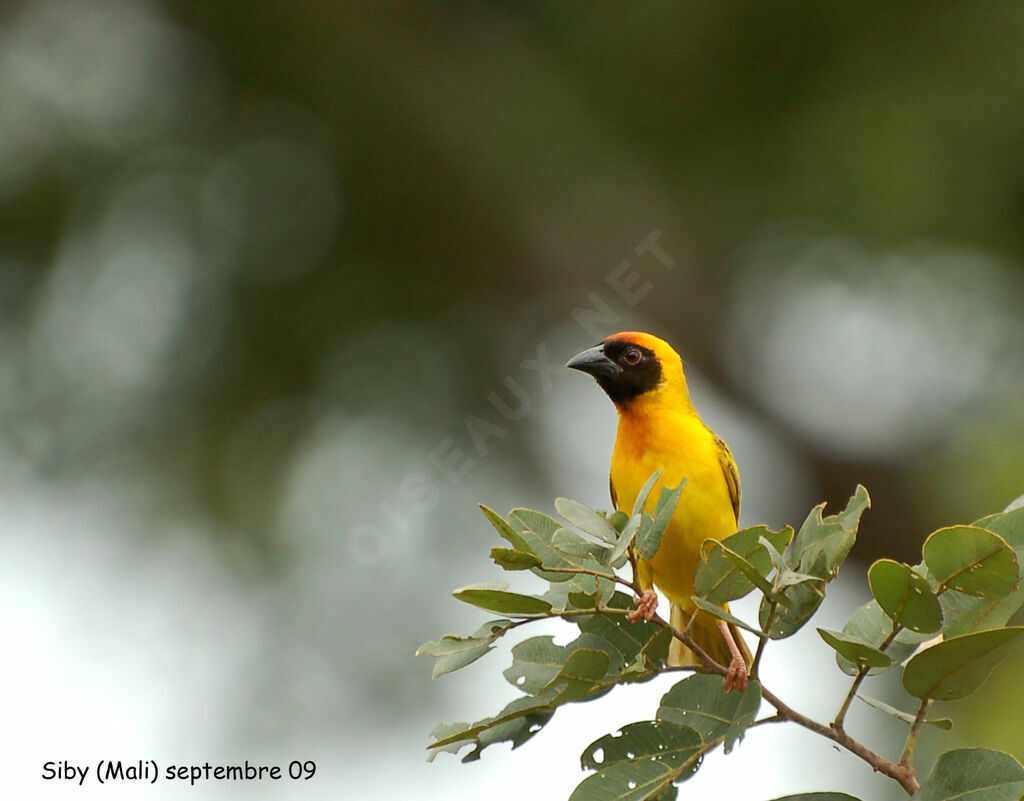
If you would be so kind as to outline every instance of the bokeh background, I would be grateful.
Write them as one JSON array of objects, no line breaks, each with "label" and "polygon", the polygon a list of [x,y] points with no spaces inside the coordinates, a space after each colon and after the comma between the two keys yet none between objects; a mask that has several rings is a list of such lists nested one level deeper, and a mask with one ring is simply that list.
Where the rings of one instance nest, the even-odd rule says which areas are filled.
[{"label": "bokeh background", "polygon": [[[743,523],[798,523],[817,501],[840,504],[863,482],[874,498],[853,557],[822,615],[835,628],[866,598],[864,567],[881,553],[912,560],[931,529],[999,510],[1024,491],[1024,13],[1019,3],[567,2],[271,2],[267,0],[7,0],[0,9],[0,454],[3,783],[19,799],[73,792],[39,778],[45,760],[154,759],[158,764],[317,761],[317,777],[306,783],[98,786],[90,778],[75,798],[563,798],[580,779],[577,756],[593,738],[653,713],[664,684],[642,685],[558,714],[546,730],[514,754],[499,745],[471,766],[423,756],[434,723],[487,716],[516,694],[500,676],[507,649],[434,684],[414,648],[447,632],[471,632],[484,618],[450,598],[450,588],[498,576],[486,553],[497,542],[475,505],[550,507],[557,494],[603,506],[615,412],[590,379],[558,366],[611,330],[639,327],[669,338],[685,356],[697,408],[734,448],[744,479]],[[696,796],[768,798],[789,792],[834,788],[894,799],[900,791],[820,739],[777,727],[761,727],[731,756],[714,755],[685,789]],[[797,708],[829,718],[847,684],[811,630],[769,654],[766,682]],[[1021,657],[995,674],[974,717],[959,705],[953,734],[926,733],[924,750],[970,742],[1024,755],[1019,719]],[[900,726],[864,707],[851,718],[852,731],[895,749]],[[897,687],[873,689],[900,704]]]}]

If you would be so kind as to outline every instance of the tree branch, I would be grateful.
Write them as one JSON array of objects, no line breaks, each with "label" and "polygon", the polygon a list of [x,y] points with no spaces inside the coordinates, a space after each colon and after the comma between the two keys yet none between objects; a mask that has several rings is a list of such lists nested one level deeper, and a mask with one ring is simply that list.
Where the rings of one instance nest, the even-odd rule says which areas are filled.
[{"label": "tree branch", "polygon": [[[869,764],[874,770],[893,779],[902,786],[908,795],[913,795],[919,788],[916,773],[909,763],[894,763],[879,755],[848,735],[843,730],[823,725],[794,710],[761,684],[761,697],[775,708],[780,718],[795,723],[832,741],[846,749]],[[674,636],[698,656],[707,669],[724,677],[728,673],[727,669],[713,659],[686,633],[680,631],[656,615],[655,619],[663,625],[669,626]],[[916,739],[916,732],[921,726],[916,720],[917,728],[911,727]],[[913,754],[913,744],[908,736],[908,745]],[[919,717],[923,723],[924,711],[919,711]]]}]

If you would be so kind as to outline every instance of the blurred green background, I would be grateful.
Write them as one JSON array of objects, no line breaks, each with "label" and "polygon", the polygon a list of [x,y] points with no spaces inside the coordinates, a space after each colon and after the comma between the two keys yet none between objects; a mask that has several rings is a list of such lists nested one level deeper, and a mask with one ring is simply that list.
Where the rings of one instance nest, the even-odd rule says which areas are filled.
[{"label": "blurred green background", "polygon": [[[435,684],[415,647],[446,632],[471,632],[483,618],[450,599],[451,587],[496,576],[485,554],[496,541],[474,505],[543,507],[559,494],[603,506],[615,412],[593,383],[559,365],[612,330],[642,327],[671,340],[685,357],[697,408],[734,448],[744,480],[743,523],[798,523],[815,502],[841,503],[863,482],[874,500],[826,625],[838,627],[866,594],[862,570],[879,554],[912,560],[931,529],[999,510],[1024,491],[1024,15],[1020,3],[587,2],[274,2],[251,0],[11,0],[0,8],[0,485],[3,502],[3,597],[6,785],[37,798],[60,783],[39,780],[44,760],[153,759],[160,763],[317,760],[317,778],[301,785],[208,783],[187,792],[198,798],[564,798],[579,780],[577,754],[596,736],[652,714],[664,686],[621,689],[604,702],[565,712],[516,754],[496,748],[472,766],[422,760],[433,723],[489,715],[515,694],[500,678],[501,654]],[[715,755],[688,787],[752,798],[820,788],[898,794],[822,741],[763,727],[727,760]],[[769,661],[767,681],[800,710],[828,717],[846,685],[813,632]],[[1024,758],[1017,662],[999,671],[974,718],[967,711],[953,735]],[[895,739],[899,727],[867,710],[851,722],[855,735]],[[186,789],[158,782],[145,797],[178,798]],[[116,798],[119,788],[85,785],[78,797]],[[955,737],[928,732],[926,745],[954,747]]]}]

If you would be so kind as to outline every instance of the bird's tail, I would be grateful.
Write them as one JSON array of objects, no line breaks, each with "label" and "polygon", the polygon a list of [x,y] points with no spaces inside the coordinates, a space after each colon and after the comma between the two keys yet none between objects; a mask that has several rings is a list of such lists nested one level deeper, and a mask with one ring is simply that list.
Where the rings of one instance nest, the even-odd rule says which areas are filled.
[{"label": "bird's tail", "polygon": [[[721,665],[728,667],[733,658],[727,643],[718,626],[718,620],[706,613],[700,612],[690,628],[690,634],[700,648]],[[674,637],[669,648],[668,666],[698,666],[702,664],[699,657]],[[686,627],[694,610],[686,610],[672,602],[671,609],[671,622],[674,627],[682,632]],[[748,667],[752,666],[753,658],[737,627],[729,623],[730,631],[745,660]]]}]

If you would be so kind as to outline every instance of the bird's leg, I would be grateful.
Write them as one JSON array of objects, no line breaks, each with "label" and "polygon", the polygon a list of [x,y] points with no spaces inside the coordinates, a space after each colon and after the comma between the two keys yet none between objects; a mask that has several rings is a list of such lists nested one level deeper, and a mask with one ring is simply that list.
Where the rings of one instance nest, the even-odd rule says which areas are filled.
[{"label": "bird's leg", "polygon": [[635,596],[636,609],[627,614],[627,619],[632,622],[637,622],[641,617],[648,622],[652,621],[655,616],[657,611],[658,597],[656,593],[653,589],[646,589],[641,596]]},{"label": "bird's leg", "polygon": [[749,682],[749,675],[746,663],[742,654],[734,639],[727,623],[718,620],[718,626],[732,654],[732,660],[724,680],[723,686],[726,692],[735,689],[741,693],[745,691]]}]

